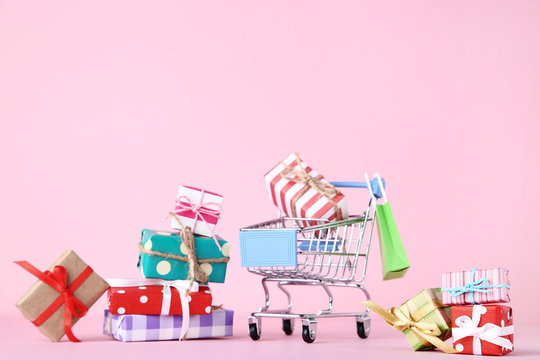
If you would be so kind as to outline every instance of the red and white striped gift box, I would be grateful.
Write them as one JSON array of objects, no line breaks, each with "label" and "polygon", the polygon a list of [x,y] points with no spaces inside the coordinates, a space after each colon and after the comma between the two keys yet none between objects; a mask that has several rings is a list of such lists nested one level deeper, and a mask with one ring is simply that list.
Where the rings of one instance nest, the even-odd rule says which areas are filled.
[{"label": "red and white striped gift box", "polygon": [[[288,166],[295,169],[303,170],[313,178],[319,176],[318,181],[324,184],[330,184],[326,180],[304,162],[300,159],[296,153],[292,153],[284,161],[279,163],[273,168],[265,174],[265,180],[268,192],[273,203],[288,216],[300,217],[304,218],[327,219],[331,221],[336,220],[344,219],[348,217],[347,207],[344,195],[339,190],[336,194],[325,196],[309,185],[293,180],[295,177],[295,173],[283,174]],[[316,225],[318,222],[303,222],[302,226]],[[337,213],[332,201],[336,204],[340,214]],[[297,196],[300,192],[306,190],[301,196]]]}]

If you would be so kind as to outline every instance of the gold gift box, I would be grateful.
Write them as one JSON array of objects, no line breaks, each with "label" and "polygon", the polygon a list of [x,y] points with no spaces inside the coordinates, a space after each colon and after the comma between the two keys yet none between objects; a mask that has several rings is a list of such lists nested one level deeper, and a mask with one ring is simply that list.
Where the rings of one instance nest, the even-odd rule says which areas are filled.
[{"label": "gold gift box", "polygon": [[[451,322],[450,307],[442,304],[442,294],[439,288],[431,288],[423,290],[418,294],[404,303],[398,308],[404,313],[408,312],[413,321],[421,321],[435,323],[441,332],[441,335],[437,337],[443,341],[451,337]],[[402,331],[413,349],[414,350],[429,350],[435,347],[425,339],[420,337],[408,328]]]}]

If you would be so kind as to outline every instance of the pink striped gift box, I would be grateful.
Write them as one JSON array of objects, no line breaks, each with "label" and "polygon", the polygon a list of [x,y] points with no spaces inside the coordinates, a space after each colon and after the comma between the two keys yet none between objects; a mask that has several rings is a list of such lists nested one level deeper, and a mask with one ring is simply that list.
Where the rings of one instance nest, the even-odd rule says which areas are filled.
[{"label": "pink striped gift box", "polygon": [[[312,218],[317,219],[340,220],[348,218],[347,208],[344,195],[336,189],[326,180],[309,166],[302,161],[296,153],[292,153],[283,161],[279,163],[265,174],[265,181],[271,201],[284,213],[288,216],[293,217]],[[316,225],[318,222],[303,222],[302,226]]]},{"label": "pink striped gift box", "polygon": [[509,270],[502,268],[494,268],[490,269],[474,269],[470,271],[447,272],[442,274],[442,285],[443,303],[447,305],[455,305],[478,304],[509,302],[510,298],[509,294],[510,288],[510,283],[508,277]]}]

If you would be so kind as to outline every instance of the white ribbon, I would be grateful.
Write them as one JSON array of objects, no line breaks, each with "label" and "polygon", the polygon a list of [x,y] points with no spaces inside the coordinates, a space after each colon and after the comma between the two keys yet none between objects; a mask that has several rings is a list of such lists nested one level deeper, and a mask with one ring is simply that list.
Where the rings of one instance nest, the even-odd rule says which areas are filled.
[{"label": "white ribbon", "polygon": [[481,327],[478,327],[482,315],[486,313],[487,311],[486,307],[479,305],[474,305],[472,311],[472,319],[466,315],[458,317],[455,322],[458,327],[452,328],[452,333],[455,342],[456,341],[466,337],[473,336],[473,355],[482,355],[482,351],[481,340],[500,346],[504,349],[513,350],[513,345],[510,340],[502,337],[503,336],[514,334],[514,330],[513,326],[504,326],[504,320],[501,321],[501,326],[489,323],[488,323]]},{"label": "white ribbon", "polygon": [[170,315],[171,299],[172,298],[171,287],[176,288],[179,294],[182,310],[182,322],[179,340],[183,339],[189,328],[190,316],[188,297],[186,295],[188,288],[191,293],[199,291],[199,284],[194,281],[190,289],[189,289],[190,281],[186,280],[171,280],[173,281],[157,279],[107,279],[108,284],[112,287],[128,287],[151,286],[163,286],[163,294],[161,311],[161,315]]}]

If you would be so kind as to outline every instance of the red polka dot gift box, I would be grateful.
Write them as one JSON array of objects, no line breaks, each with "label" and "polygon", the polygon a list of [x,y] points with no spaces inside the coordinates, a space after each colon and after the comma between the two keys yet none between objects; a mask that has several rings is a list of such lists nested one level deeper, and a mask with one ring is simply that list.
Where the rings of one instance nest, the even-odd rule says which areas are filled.
[{"label": "red polka dot gift box", "polygon": [[205,285],[200,285],[196,282],[192,284],[191,291],[187,291],[189,285],[189,281],[167,281],[155,279],[127,280],[123,279],[108,279],[109,284],[111,284],[108,293],[110,313],[114,315],[135,314],[146,315],[183,315],[185,306],[189,306],[189,313],[195,315],[204,315],[211,313],[212,295],[209,287]]},{"label": "red polka dot gift box", "polygon": [[480,355],[503,355],[513,351],[513,337],[514,331],[513,324],[512,307],[501,305],[474,305],[472,306],[451,306],[452,325],[453,345],[458,353]]}]

